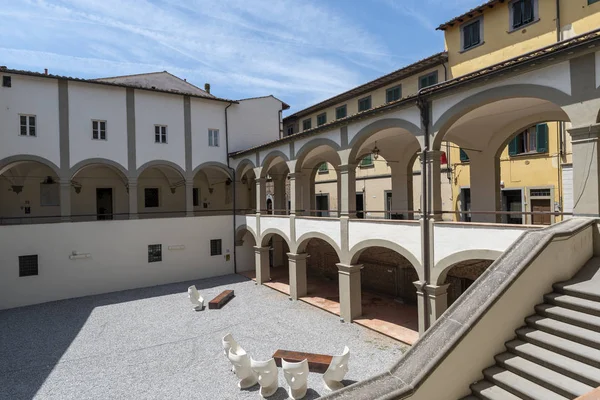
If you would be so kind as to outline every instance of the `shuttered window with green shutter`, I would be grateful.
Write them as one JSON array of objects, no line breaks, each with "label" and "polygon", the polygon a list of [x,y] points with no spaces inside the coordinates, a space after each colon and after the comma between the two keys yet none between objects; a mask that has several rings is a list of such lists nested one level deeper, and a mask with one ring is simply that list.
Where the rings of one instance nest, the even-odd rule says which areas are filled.
[{"label": "shuttered window with green shutter", "polygon": [[513,156],[530,153],[544,153],[548,152],[548,126],[545,122],[544,124],[539,124],[529,128],[523,132],[517,135],[514,139],[509,142],[508,148],[509,156]]},{"label": "shuttered window with green shutter", "polygon": [[469,157],[467,153],[462,149],[460,149],[460,161],[463,162],[467,162],[469,161]]}]

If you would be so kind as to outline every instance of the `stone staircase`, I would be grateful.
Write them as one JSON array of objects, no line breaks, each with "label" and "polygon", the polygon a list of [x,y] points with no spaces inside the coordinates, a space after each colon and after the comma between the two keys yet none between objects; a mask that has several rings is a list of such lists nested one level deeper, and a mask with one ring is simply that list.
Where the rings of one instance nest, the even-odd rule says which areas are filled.
[{"label": "stone staircase", "polygon": [[526,325],[516,330],[516,337],[505,344],[506,352],[494,356],[497,364],[482,371],[485,379],[471,385],[471,394],[462,400],[514,400],[518,399],[537,400],[557,400],[574,399],[591,391],[600,386],[600,258],[592,258],[572,280],[554,285],[554,292],[544,296],[544,303],[535,307],[536,314],[525,319]]}]

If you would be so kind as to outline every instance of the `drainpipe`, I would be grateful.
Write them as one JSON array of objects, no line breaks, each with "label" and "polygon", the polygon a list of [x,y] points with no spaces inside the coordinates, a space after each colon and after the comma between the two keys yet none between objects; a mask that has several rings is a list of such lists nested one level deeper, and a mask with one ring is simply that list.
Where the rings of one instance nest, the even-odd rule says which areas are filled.
[{"label": "drainpipe", "polygon": [[226,156],[227,166],[230,171],[232,176],[233,194],[233,209],[232,216],[233,224],[232,222],[233,230],[233,254],[234,270],[234,274],[237,273],[236,241],[236,182],[235,169],[231,168],[229,158],[229,149],[228,126],[228,109],[233,103],[230,102],[226,107],[224,111],[225,119],[225,130],[226,152]]},{"label": "drainpipe", "polygon": [[556,26],[557,42],[560,42],[562,38],[561,32],[560,13],[560,0],[556,0]]},{"label": "drainpipe", "polygon": [[[558,142],[559,146],[558,165],[558,179],[559,201],[560,211],[563,212],[563,208],[564,202],[563,203],[562,180],[562,164],[564,152],[565,129],[565,125],[563,121],[558,121]],[[561,25],[560,18],[560,0],[556,0],[556,39],[559,43],[562,39]],[[561,220],[563,220],[565,216],[561,216]]]}]

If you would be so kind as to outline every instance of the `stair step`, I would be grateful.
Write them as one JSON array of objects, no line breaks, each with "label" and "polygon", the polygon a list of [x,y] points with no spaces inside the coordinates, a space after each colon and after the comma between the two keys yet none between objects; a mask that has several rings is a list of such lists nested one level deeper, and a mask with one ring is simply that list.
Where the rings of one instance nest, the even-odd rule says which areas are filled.
[{"label": "stair step", "polygon": [[551,293],[544,296],[545,302],[551,304],[562,307],[589,314],[595,315],[600,317],[600,302],[590,300],[578,297],[557,293]]},{"label": "stair step", "polygon": [[546,304],[541,304],[536,306],[535,307],[536,313],[550,318],[591,330],[600,331],[600,317],[554,305]]},{"label": "stair step", "polygon": [[503,368],[497,366],[493,366],[483,371],[486,379],[494,383],[509,392],[518,397],[533,400],[565,400],[569,399],[539,385]]},{"label": "stair step", "polygon": [[521,398],[516,396],[511,393],[492,383],[488,381],[484,380],[471,385],[471,389],[473,393],[477,395],[476,399],[491,400],[521,400]]},{"label": "stair step", "polygon": [[559,283],[553,285],[554,291],[560,293],[593,301],[600,302],[600,294],[597,287],[594,282],[588,282],[574,283],[570,281]]},{"label": "stair step", "polygon": [[596,368],[600,368],[600,350],[583,344],[560,337],[544,331],[527,327],[523,327],[516,331],[518,338],[526,342],[531,343],[556,353],[576,360]]},{"label": "stair step", "polygon": [[469,395],[469,396],[461,398],[460,400],[480,400],[479,398],[473,395]]},{"label": "stair step", "polygon": [[600,333],[594,331],[569,324],[553,319],[535,315],[526,318],[526,323],[530,326],[561,337],[589,346],[600,349]]},{"label": "stair step", "polygon": [[506,343],[506,347],[510,352],[539,365],[595,388],[600,386],[600,369],[591,366],[573,359],[535,345],[535,344],[524,342],[520,340],[514,340]]}]

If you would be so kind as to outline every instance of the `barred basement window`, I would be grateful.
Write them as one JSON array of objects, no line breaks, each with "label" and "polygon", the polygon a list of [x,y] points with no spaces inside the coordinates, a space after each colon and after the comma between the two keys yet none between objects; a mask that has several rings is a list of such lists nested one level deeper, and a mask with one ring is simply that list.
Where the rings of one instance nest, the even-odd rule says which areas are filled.
[{"label": "barred basement window", "polygon": [[149,263],[156,262],[161,262],[162,260],[162,245],[160,244],[154,244],[152,245],[148,245],[148,261]]},{"label": "barred basement window", "polygon": [[215,256],[223,254],[222,253],[222,243],[221,239],[214,239],[210,241],[210,246],[211,256]]},{"label": "barred basement window", "polygon": [[38,255],[27,255],[23,256],[19,256],[19,277],[34,276],[38,275]]}]

